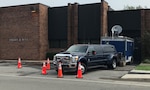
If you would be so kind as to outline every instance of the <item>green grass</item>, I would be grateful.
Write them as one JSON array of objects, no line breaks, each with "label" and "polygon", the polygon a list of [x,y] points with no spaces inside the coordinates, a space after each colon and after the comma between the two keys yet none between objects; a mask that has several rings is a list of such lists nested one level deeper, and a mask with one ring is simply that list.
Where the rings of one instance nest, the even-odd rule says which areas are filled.
[{"label": "green grass", "polygon": [[150,64],[141,64],[139,65],[134,69],[139,70],[145,70],[150,71]]}]

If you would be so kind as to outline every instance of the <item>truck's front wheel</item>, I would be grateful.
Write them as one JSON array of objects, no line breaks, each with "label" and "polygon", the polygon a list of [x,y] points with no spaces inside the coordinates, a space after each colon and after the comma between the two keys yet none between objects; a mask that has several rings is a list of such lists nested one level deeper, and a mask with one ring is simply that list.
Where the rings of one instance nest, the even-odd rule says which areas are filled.
[{"label": "truck's front wheel", "polygon": [[83,63],[81,63],[81,68],[82,74],[85,74],[87,71],[87,66]]}]

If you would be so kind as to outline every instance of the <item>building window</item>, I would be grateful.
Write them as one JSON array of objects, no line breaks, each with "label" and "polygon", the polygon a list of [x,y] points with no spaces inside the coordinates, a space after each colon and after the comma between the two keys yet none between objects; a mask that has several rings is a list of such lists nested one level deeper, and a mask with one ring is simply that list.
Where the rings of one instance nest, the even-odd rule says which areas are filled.
[{"label": "building window", "polygon": [[50,40],[49,43],[49,48],[66,48],[67,46],[67,40]]}]

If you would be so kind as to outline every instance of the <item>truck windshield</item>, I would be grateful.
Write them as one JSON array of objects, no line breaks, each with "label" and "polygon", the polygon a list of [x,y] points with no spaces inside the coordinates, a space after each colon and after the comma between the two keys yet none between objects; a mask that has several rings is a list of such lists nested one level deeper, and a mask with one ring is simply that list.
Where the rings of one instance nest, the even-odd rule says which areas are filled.
[{"label": "truck windshield", "polygon": [[86,53],[88,46],[84,46],[74,45],[70,47],[67,51],[68,52],[77,52]]}]

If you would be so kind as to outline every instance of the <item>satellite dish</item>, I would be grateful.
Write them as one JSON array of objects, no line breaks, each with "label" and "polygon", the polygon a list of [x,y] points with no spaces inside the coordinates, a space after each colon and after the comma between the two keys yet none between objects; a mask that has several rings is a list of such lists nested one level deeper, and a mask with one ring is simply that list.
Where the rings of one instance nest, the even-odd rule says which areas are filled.
[{"label": "satellite dish", "polygon": [[111,30],[113,34],[116,33],[119,35],[122,31],[122,27],[119,25],[114,25]]}]

